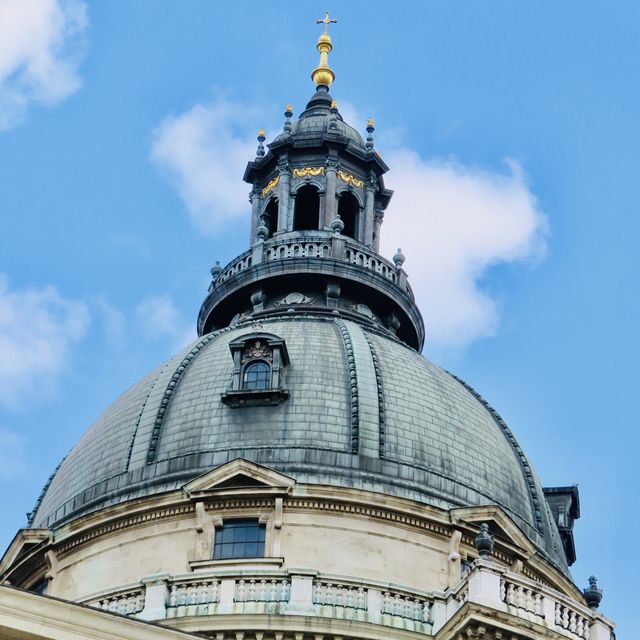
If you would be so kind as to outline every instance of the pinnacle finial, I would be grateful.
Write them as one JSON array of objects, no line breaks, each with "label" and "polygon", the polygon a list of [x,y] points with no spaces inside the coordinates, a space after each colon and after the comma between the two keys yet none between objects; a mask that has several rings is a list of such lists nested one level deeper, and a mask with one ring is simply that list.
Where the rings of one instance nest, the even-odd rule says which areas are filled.
[{"label": "pinnacle finial", "polygon": [[264,142],[266,139],[265,132],[264,128],[260,128],[257,135],[258,145],[256,153],[256,157],[263,157],[265,154],[264,146]]},{"label": "pinnacle finial", "polygon": [[494,546],[494,540],[489,531],[489,527],[487,523],[482,523],[478,534],[475,539],[475,546],[481,558],[487,558],[492,554]]},{"label": "pinnacle finial", "polygon": [[375,127],[373,117],[369,117],[367,124],[366,130],[368,135],[365,146],[368,150],[372,150],[374,146],[373,131],[374,133]]},{"label": "pinnacle finial", "polygon": [[406,259],[400,248],[399,247],[396,253],[393,257],[393,261],[395,265],[398,269],[402,268],[402,266],[404,263]]},{"label": "pinnacle finial", "polygon": [[337,23],[337,19],[331,19],[329,12],[326,12],[325,18],[321,20],[316,20],[316,24],[324,24],[324,31],[320,36],[317,43],[317,49],[320,54],[320,58],[318,66],[313,71],[311,76],[316,85],[329,87],[335,79],[335,74],[328,64],[328,55],[332,48],[332,41],[328,31],[329,24],[333,23]]},{"label": "pinnacle finial", "polygon": [[290,133],[292,129],[291,119],[293,114],[293,107],[291,103],[287,104],[284,114],[285,116],[285,122],[283,128],[284,132]]},{"label": "pinnacle finial", "polygon": [[602,599],[603,594],[602,590],[597,585],[597,578],[593,575],[589,577],[589,587],[583,590],[586,602],[590,609],[595,611],[599,606]]}]

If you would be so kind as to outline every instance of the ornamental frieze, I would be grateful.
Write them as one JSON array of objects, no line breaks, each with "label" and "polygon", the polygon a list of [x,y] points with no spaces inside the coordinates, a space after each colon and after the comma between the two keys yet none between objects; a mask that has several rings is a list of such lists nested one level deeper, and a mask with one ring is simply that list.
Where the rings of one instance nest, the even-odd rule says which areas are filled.
[{"label": "ornamental frieze", "polygon": [[293,177],[301,177],[314,176],[325,175],[325,167],[305,167],[303,168],[294,168],[292,172]]},{"label": "ornamental frieze", "polygon": [[353,175],[345,172],[339,169],[337,173],[340,179],[348,184],[360,189],[364,188],[364,182]]},{"label": "ornamental frieze", "polygon": [[277,175],[268,182],[266,186],[262,189],[262,196],[263,198],[278,185],[280,180],[280,176],[278,175]]}]

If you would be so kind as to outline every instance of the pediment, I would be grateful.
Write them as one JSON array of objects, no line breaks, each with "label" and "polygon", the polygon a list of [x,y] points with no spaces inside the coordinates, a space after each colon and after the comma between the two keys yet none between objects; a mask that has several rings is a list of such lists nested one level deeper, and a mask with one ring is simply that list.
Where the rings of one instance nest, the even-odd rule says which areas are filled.
[{"label": "pediment", "polygon": [[487,505],[483,506],[457,508],[450,510],[451,520],[459,526],[466,524],[473,535],[482,523],[486,522],[489,526],[490,533],[499,542],[516,547],[527,556],[533,555],[536,551],[535,547],[510,516],[500,507],[496,505]]},{"label": "pediment", "polygon": [[17,533],[0,561],[0,576],[4,574],[10,567],[23,557],[42,543],[51,539],[52,532],[48,529],[39,528],[37,529],[20,529]]},{"label": "pediment", "polygon": [[236,494],[274,494],[281,495],[290,493],[295,483],[294,479],[266,467],[239,457],[196,478],[183,486],[184,491],[191,497],[197,497]]}]

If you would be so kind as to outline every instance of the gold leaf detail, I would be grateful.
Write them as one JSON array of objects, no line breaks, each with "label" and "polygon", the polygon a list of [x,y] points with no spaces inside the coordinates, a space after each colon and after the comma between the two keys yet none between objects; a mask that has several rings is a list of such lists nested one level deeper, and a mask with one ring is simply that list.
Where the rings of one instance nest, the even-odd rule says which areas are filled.
[{"label": "gold leaf detail", "polygon": [[272,190],[277,186],[280,180],[280,176],[279,175],[271,179],[268,183],[262,190],[262,197],[264,197]]},{"label": "gold leaf detail", "polygon": [[325,167],[306,167],[301,169],[297,168],[293,168],[292,175],[296,177],[317,176],[325,174]]},{"label": "gold leaf detail", "polygon": [[341,170],[338,170],[338,177],[343,181],[354,186],[354,187],[362,189],[364,186],[364,182],[351,174],[346,173]]}]

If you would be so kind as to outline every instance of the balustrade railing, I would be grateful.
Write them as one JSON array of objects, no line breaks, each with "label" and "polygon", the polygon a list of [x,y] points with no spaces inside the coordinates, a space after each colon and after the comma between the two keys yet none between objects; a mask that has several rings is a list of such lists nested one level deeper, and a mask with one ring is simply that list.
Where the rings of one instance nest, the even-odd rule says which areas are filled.
[{"label": "balustrade railing", "polygon": [[387,591],[383,593],[381,610],[383,614],[401,617],[418,622],[430,622],[430,611],[431,603],[427,599],[393,593]]},{"label": "balustrade railing", "polygon": [[168,603],[169,607],[189,606],[190,605],[216,603],[219,601],[220,593],[220,585],[218,579],[212,579],[195,581],[175,582],[170,587],[169,599]]},{"label": "balustrade railing", "polygon": [[290,595],[290,582],[285,579],[252,579],[240,579],[236,582],[235,587],[234,602],[288,602]]},{"label": "balustrade railing", "polygon": [[590,625],[589,620],[579,613],[566,605],[560,603],[556,603],[555,608],[555,625],[562,628],[583,639],[588,640],[590,636]]},{"label": "balustrade railing", "polygon": [[541,593],[530,587],[518,584],[511,580],[507,580],[503,578],[500,582],[500,592],[501,600],[507,604],[532,613],[539,616],[543,616],[542,597]]},{"label": "balustrade railing", "polygon": [[239,256],[225,267],[215,276],[210,288],[211,291],[233,276],[259,263],[296,258],[331,258],[343,261],[372,271],[397,284],[402,282],[405,290],[411,294],[411,290],[406,280],[406,275],[401,282],[399,277],[400,271],[392,263],[373,251],[357,243],[353,243],[343,236],[336,236],[328,233],[324,236],[300,238],[282,238],[272,239],[258,245]]},{"label": "balustrade railing", "polygon": [[136,589],[111,594],[107,596],[89,601],[86,604],[102,610],[123,615],[133,615],[140,612],[144,608],[145,592],[141,587]]},{"label": "balustrade railing", "polygon": [[365,610],[367,609],[367,591],[363,586],[358,587],[320,580],[315,580],[313,584],[313,591],[312,596],[314,604]]},{"label": "balustrade railing", "polygon": [[214,575],[162,576],[151,583],[106,594],[98,594],[86,599],[84,603],[107,611],[150,619],[173,618],[222,614],[276,614],[301,613],[307,616],[358,621],[433,635],[468,603],[478,603],[539,625],[567,638],[579,640],[612,640],[614,627],[603,616],[561,593],[489,561],[477,561],[456,586],[445,591],[431,594],[397,587],[388,583],[365,582],[345,578],[291,571],[246,572],[236,573],[220,571]]}]

